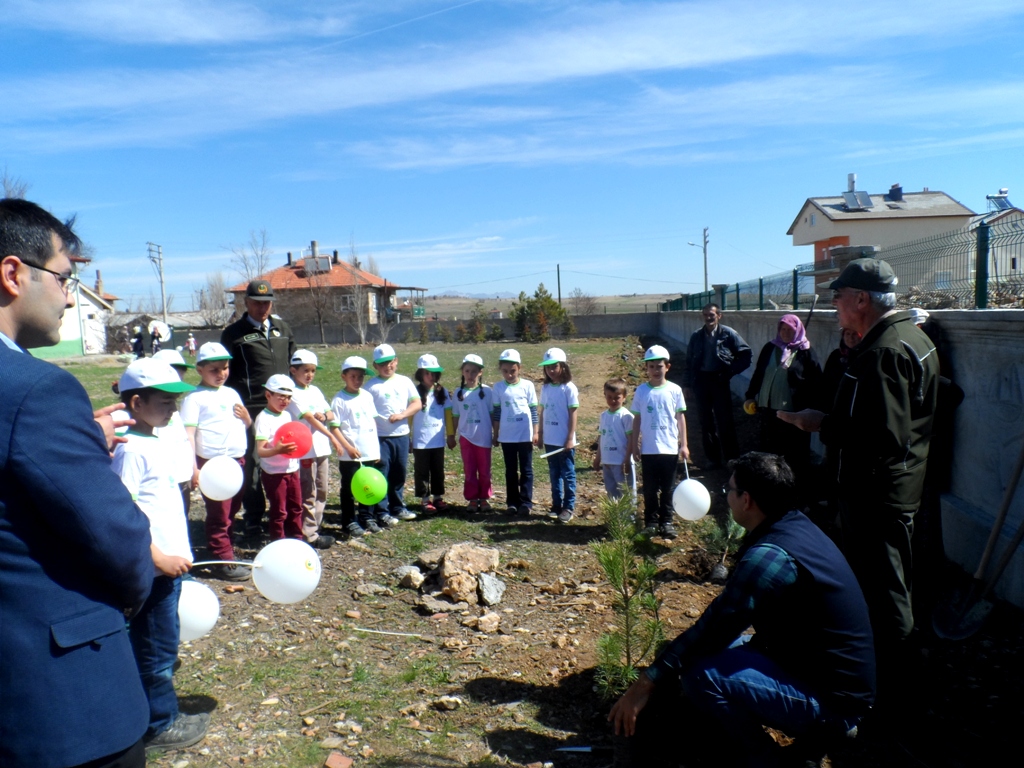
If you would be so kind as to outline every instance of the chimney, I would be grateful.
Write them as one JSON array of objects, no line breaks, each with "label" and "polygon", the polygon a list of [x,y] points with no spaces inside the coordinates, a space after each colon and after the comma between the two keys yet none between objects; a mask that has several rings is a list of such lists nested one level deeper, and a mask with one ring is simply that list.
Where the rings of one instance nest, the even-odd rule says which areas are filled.
[{"label": "chimney", "polygon": [[856,173],[848,173],[848,192],[855,192],[857,177]]},{"label": "chimney", "polygon": [[311,243],[311,255],[315,260],[319,256],[318,247],[318,242],[314,240]]},{"label": "chimney", "polygon": [[292,252],[287,252],[287,263],[288,267],[293,265]]},{"label": "chimney", "polygon": [[103,296],[103,283],[101,275],[101,272],[98,268],[96,271],[95,293],[101,297]]},{"label": "chimney", "polygon": [[339,251],[334,249],[333,253],[332,264],[336,265],[340,264],[339,255]]},{"label": "chimney", "polygon": [[901,185],[897,183],[890,186],[889,197],[891,201],[898,202],[903,201],[903,190]]}]

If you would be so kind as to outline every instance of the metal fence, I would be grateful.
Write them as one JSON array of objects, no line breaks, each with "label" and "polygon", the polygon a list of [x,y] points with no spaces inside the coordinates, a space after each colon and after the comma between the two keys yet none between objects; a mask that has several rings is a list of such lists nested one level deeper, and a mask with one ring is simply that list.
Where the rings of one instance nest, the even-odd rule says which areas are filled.
[{"label": "metal fence", "polygon": [[[890,264],[898,277],[897,298],[899,306],[915,306],[928,309],[953,308],[1024,307],[1024,212],[1011,210],[995,220],[977,222],[957,230],[880,249],[876,255]],[[727,285],[721,292],[711,291],[687,295],[661,305],[662,311],[699,310],[709,302],[721,303],[723,310],[754,309],[789,309],[810,308],[816,294],[839,273],[840,265],[828,261],[800,265],[789,271]]]}]

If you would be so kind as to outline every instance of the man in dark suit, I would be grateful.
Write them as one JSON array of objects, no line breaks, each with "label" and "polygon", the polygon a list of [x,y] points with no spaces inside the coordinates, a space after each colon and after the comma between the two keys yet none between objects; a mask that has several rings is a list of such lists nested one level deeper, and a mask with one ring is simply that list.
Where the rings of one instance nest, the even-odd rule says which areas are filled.
[{"label": "man in dark suit", "polygon": [[8,768],[143,768],[145,759],[141,738],[147,726],[148,706],[125,627],[125,617],[144,602],[154,579],[149,524],[111,468],[108,446],[83,387],[66,371],[32,357],[26,350],[58,343],[63,312],[75,304],[71,257],[80,243],[70,228],[37,206],[24,200],[0,199],[0,420],[0,764]]}]

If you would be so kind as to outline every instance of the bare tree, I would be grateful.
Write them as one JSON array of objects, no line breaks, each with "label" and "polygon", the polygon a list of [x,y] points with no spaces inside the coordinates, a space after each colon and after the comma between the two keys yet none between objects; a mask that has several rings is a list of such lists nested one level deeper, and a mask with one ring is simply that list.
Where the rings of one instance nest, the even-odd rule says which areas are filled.
[{"label": "bare tree", "polygon": [[30,187],[30,183],[18,177],[13,176],[5,165],[2,174],[0,174],[0,183],[3,189],[3,197],[13,199],[23,199]]},{"label": "bare tree", "polygon": [[359,336],[361,346],[365,344],[369,325],[368,306],[369,288],[360,273],[358,254],[354,243],[354,239],[350,239],[350,248],[349,263],[342,265],[351,272],[353,281],[352,288],[346,296],[338,297],[344,301],[345,306],[341,307],[341,313],[349,318],[349,323]]},{"label": "bare tree", "polygon": [[394,326],[398,324],[399,315],[397,311],[390,306],[389,296],[384,292],[381,296],[381,305],[378,309],[378,334],[381,343],[386,343],[389,335]]},{"label": "bare tree", "polygon": [[260,277],[268,271],[273,253],[269,245],[269,237],[265,227],[258,230],[251,230],[248,242],[242,245],[233,245],[228,248],[232,254],[231,262],[236,271],[247,281],[251,281]]},{"label": "bare tree", "polygon": [[597,313],[598,308],[598,304],[595,298],[581,289],[577,287],[569,295],[570,306],[572,315],[593,315]]},{"label": "bare tree", "polygon": [[307,307],[312,312],[320,330],[321,343],[326,343],[324,328],[326,322],[332,314],[334,291],[332,286],[327,278],[329,272],[314,272],[305,273],[309,297]]},{"label": "bare tree", "polygon": [[372,254],[367,256],[366,265],[364,271],[376,276],[380,276],[380,271],[379,266]]},{"label": "bare tree", "polygon": [[229,308],[224,277],[221,272],[207,273],[205,286],[196,290],[196,302],[198,306],[198,311],[205,327],[219,327],[227,318]]}]

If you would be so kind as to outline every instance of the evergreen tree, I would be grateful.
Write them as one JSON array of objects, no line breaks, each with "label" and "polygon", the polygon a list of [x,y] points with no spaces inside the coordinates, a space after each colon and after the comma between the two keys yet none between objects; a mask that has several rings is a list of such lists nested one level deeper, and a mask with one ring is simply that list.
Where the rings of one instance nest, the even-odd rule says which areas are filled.
[{"label": "evergreen tree", "polygon": [[[515,334],[517,338],[527,341],[550,339],[550,328],[555,327],[564,331],[571,322],[568,312],[556,301],[541,282],[532,297],[521,292],[517,300],[513,301],[509,314],[515,325]],[[531,328],[537,329],[535,333],[531,332]]]}]

